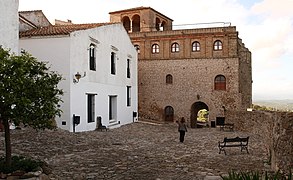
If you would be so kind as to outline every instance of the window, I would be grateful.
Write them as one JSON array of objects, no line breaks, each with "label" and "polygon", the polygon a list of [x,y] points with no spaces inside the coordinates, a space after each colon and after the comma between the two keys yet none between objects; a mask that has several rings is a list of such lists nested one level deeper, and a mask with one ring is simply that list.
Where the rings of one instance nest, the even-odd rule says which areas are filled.
[{"label": "window", "polygon": [[173,43],[171,46],[171,52],[179,52],[179,44],[177,43]]},{"label": "window", "polygon": [[127,106],[131,106],[131,86],[127,86]]},{"label": "window", "polygon": [[217,75],[215,78],[214,84],[215,88],[215,90],[226,90],[226,80],[225,76],[221,75]]},{"label": "window", "polygon": [[115,66],[116,62],[116,54],[113,52],[111,52],[111,74],[115,75],[116,73],[116,64]]},{"label": "window", "polygon": [[87,100],[88,98],[88,104],[87,102],[88,106],[87,110],[88,114],[87,112],[88,118],[88,123],[94,122],[95,120],[94,116],[95,118],[95,94],[88,94],[87,97],[88,95]]},{"label": "window", "polygon": [[140,53],[140,46],[138,45],[134,45],[135,48],[138,54]]},{"label": "window", "polygon": [[90,44],[89,53],[89,64],[90,68],[89,66],[90,70],[91,70],[95,71],[96,69],[96,46],[94,44]]},{"label": "window", "polygon": [[131,76],[130,71],[130,59],[127,59],[127,78],[130,78],[130,74]]},{"label": "window", "polygon": [[173,82],[173,78],[171,74],[168,74],[166,77],[166,84],[172,84]]},{"label": "window", "polygon": [[222,50],[222,42],[220,40],[216,40],[214,43],[214,50]]},{"label": "window", "polygon": [[152,47],[152,53],[155,53],[153,54],[158,53],[159,53],[159,45],[157,44],[153,44]]},{"label": "window", "polygon": [[109,96],[109,120],[110,122],[117,121],[117,96]]},{"label": "window", "polygon": [[200,43],[196,41],[192,43],[192,50],[193,52],[200,51]]}]

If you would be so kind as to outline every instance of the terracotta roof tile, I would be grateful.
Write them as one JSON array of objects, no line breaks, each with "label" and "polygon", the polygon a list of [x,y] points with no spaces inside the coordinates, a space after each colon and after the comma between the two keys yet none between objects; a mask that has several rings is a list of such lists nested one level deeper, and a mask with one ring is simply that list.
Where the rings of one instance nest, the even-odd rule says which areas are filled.
[{"label": "terracotta roof tile", "polygon": [[81,24],[63,25],[53,25],[45,27],[34,29],[22,32],[21,33],[20,31],[19,36],[22,37],[43,36],[48,36],[63,35],[67,35],[71,33],[72,32],[76,31],[89,29],[101,26],[111,24],[115,24],[113,23],[93,23],[89,24]]}]

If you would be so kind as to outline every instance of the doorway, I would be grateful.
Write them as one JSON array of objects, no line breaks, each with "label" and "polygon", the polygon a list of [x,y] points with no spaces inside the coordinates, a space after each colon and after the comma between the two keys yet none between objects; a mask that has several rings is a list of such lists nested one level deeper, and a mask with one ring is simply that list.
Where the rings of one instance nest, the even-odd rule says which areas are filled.
[{"label": "doorway", "polygon": [[203,102],[200,101],[196,102],[191,106],[191,111],[190,124],[191,128],[201,127],[202,126],[207,125],[208,121],[208,117],[209,109],[207,105]]},{"label": "doorway", "polygon": [[165,118],[164,116],[165,121],[172,122],[173,122],[174,118],[174,111],[173,107],[169,106],[166,106],[164,110],[164,114]]}]

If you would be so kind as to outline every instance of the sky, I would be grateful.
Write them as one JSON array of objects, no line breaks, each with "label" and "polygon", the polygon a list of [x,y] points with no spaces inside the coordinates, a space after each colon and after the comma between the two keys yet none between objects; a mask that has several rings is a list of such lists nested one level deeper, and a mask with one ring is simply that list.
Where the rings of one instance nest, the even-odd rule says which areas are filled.
[{"label": "sky", "polygon": [[138,7],[143,6],[152,8],[172,19],[174,27],[179,28],[194,28],[198,26],[178,26],[185,24],[194,24],[216,22],[229,22],[232,26],[236,26],[239,36],[252,53],[253,101],[260,100],[276,100],[293,99],[293,4],[293,0],[180,0],[182,1],[174,0],[19,0],[19,11],[38,10],[42,10],[51,23],[56,19],[65,21],[69,19],[74,23],[85,23],[110,22],[109,12]]}]

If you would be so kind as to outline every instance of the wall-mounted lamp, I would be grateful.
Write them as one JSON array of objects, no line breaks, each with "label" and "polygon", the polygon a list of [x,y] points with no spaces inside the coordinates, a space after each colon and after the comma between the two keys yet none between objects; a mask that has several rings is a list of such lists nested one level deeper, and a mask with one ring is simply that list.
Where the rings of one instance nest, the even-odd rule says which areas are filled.
[{"label": "wall-mounted lamp", "polygon": [[85,77],[86,76],[86,72],[84,72],[83,76],[78,72],[74,75],[73,82],[74,83],[78,83],[80,79]]},{"label": "wall-mounted lamp", "polygon": [[198,94],[197,95],[197,99],[199,100],[201,96]]}]

